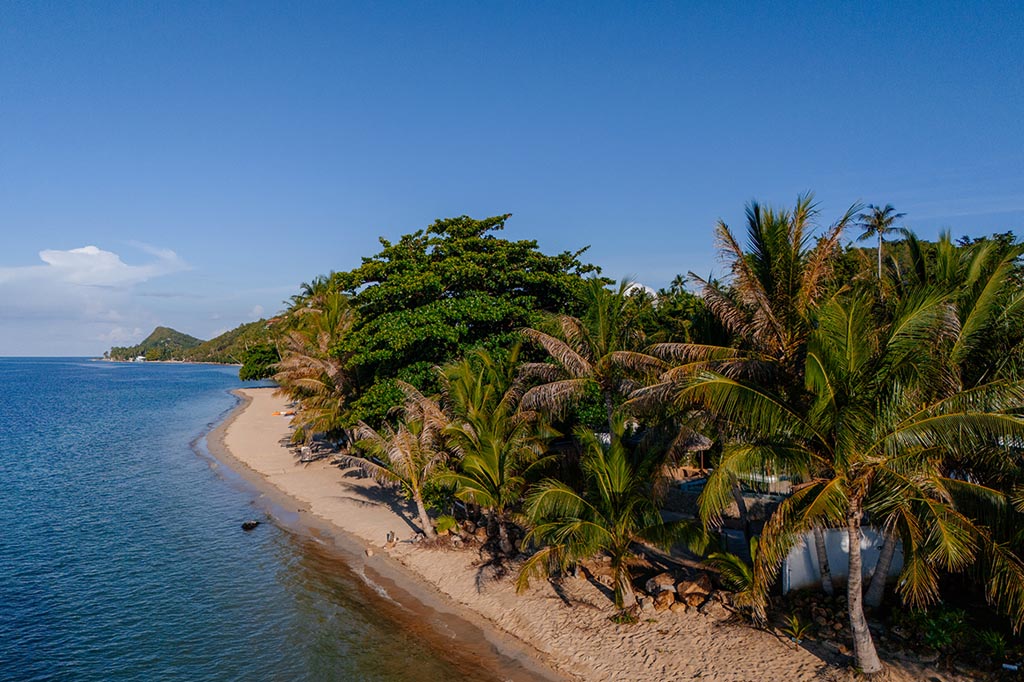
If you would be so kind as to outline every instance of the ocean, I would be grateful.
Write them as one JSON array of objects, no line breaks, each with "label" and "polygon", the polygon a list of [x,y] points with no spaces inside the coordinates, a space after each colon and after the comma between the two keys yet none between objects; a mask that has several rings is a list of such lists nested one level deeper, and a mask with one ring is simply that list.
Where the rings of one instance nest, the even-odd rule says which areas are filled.
[{"label": "ocean", "polygon": [[[235,367],[155,363],[124,364],[60,358],[0,358],[0,680],[289,680],[493,680],[503,678],[504,658],[476,640],[471,627],[453,630],[451,621],[375,588],[321,537],[277,519],[256,491],[212,460],[202,437],[237,404],[228,390],[242,386]],[[265,522],[252,532],[242,532],[240,524],[251,517]]]}]

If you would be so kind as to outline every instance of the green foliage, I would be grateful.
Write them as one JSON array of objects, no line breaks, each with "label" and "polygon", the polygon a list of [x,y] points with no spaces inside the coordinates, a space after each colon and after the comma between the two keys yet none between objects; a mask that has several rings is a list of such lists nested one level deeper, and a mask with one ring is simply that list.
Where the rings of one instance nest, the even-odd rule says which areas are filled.
[{"label": "green foliage", "polygon": [[443,535],[459,528],[458,522],[452,515],[441,515],[435,519],[435,526],[437,533]]},{"label": "green foliage", "polygon": [[656,485],[661,473],[663,453],[628,448],[623,439],[623,424],[620,418],[615,423],[610,445],[602,443],[593,432],[580,429],[576,435],[583,447],[582,467],[585,479],[582,493],[557,479],[548,479],[537,485],[527,497],[525,512],[534,526],[523,543],[534,543],[539,549],[522,565],[517,587],[524,590],[532,577],[566,569],[568,565],[590,558],[602,552],[610,556],[616,606],[626,609],[635,603],[630,567],[637,561],[631,547],[637,542],[646,542],[666,550],[677,542],[685,542],[692,548],[702,549],[705,537],[695,525],[687,521],[665,521],[661,516],[656,499]]},{"label": "green foliage", "polygon": [[810,633],[812,629],[812,624],[803,622],[798,613],[791,613],[785,620],[781,632],[788,637],[795,643],[800,644]]},{"label": "green foliage", "polygon": [[998,631],[990,630],[981,630],[976,632],[975,637],[980,648],[995,662],[999,662],[1005,659],[1007,648],[1007,641],[1004,635]]},{"label": "green foliage", "polygon": [[542,312],[575,311],[582,286],[582,275],[597,269],[578,260],[582,251],[545,255],[533,240],[509,241],[492,234],[504,228],[508,215],[479,220],[463,217],[441,220],[394,243],[381,238],[382,251],[365,259],[357,270],[333,274],[331,286],[352,294],[352,304],[359,314],[356,326],[337,350],[366,383],[354,407],[360,418],[378,422],[394,404],[385,400],[395,393],[375,387],[391,379],[402,378],[429,392],[425,370],[463,356],[476,347],[510,347],[517,329],[534,324]]},{"label": "green foliage", "polygon": [[949,650],[955,644],[960,641],[966,630],[966,613],[961,609],[941,606],[927,610],[909,610],[902,613],[898,616],[899,624],[914,635],[921,644],[939,651]]},{"label": "green foliage", "polygon": [[265,343],[256,345],[246,350],[242,357],[242,366],[239,371],[239,378],[244,381],[264,379],[274,375],[276,363],[280,362],[280,356],[276,346]]}]

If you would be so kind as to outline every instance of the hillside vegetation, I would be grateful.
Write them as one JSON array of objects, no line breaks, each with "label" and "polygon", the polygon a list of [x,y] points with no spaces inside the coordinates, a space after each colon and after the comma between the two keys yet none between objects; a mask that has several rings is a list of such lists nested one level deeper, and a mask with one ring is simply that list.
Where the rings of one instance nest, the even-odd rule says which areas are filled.
[{"label": "hillside vegetation", "polygon": [[143,355],[148,361],[166,360],[236,364],[243,363],[247,351],[255,347],[267,345],[270,337],[267,320],[260,320],[243,324],[208,341],[202,340],[167,327],[159,326],[138,345],[127,347],[112,347],[104,356],[112,360],[130,360]]}]

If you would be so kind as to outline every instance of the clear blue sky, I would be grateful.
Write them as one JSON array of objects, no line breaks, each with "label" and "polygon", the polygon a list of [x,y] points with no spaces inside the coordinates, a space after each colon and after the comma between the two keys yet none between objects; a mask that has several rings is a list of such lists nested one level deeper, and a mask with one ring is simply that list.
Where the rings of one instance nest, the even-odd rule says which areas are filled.
[{"label": "clear blue sky", "polygon": [[135,343],[157,323],[204,337],[277,310],[300,282],[330,270],[348,269],[376,250],[378,236],[396,237],[444,216],[514,214],[505,233],[511,238],[536,238],[548,252],[592,245],[588,257],[615,278],[629,274],[656,288],[690,269],[706,274],[716,268],[711,229],[718,217],[739,226],[746,200],[790,205],[800,191],[816,190],[827,222],[856,200],[894,204],[924,237],[949,227],[955,235],[1024,229],[1024,9],[1021,3],[568,3],[261,3],[1,3],[0,19],[0,354],[98,354],[112,344]]}]

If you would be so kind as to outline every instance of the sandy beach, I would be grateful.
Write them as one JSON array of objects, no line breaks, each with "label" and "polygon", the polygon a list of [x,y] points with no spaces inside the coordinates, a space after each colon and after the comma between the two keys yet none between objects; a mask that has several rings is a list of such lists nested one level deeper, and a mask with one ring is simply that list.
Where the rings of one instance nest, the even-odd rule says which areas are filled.
[{"label": "sandy beach", "polygon": [[796,682],[822,679],[827,667],[820,658],[769,633],[727,622],[724,610],[664,612],[634,625],[617,625],[608,620],[615,610],[607,597],[585,579],[567,579],[557,589],[546,581],[536,581],[525,594],[516,594],[511,579],[478,581],[477,552],[427,549],[402,541],[390,550],[384,547],[389,530],[405,541],[415,535],[414,514],[390,493],[371,481],[322,461],[302,465],[280,442],[289,434],[289,419],[271,414],[284,409],[285,399],[273,396],[272,389],[241,389],[244,402],[229,421],[209,437],[212,454],[254,482],[265,482],[284,494],[310,522],[329,524],[338,537],[359,543],[371,566],[395,562],[460,609],[458,613],[478,622],[495,647],[524,661],[537,677],[550,676],[547,667],[566,680],[683,680],[694,679],[740,682],[775,679]]}]

